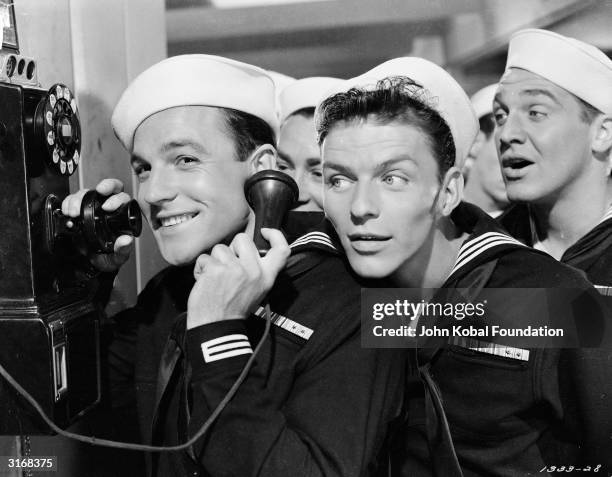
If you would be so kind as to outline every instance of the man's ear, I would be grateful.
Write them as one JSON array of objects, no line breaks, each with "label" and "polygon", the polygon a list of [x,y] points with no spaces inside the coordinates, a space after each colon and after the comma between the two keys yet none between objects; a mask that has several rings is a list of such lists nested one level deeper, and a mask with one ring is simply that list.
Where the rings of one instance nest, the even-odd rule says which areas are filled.
[{"label": "man's ear", "polygon": [[253,151],[247,160],[251,170],[251,175],[262,170],[271,169],[277,169],[277,151],[271,144],[263,144]]},{"label": "man's ear", "polygon": [[601,115],[593,121],[594,132],[591,146],[593,151],[596,155],[600,155],[604,153],[609,153],[612,148],[612,117],[607,115]]},{"label": "man's ear", "polygon": [[463,198],[464,178],[462,173],[459,168],[452,166],[447,172],[444,177],[442,184],[438,201],[438,211],[443,216],[448,217],[459,204]]}]

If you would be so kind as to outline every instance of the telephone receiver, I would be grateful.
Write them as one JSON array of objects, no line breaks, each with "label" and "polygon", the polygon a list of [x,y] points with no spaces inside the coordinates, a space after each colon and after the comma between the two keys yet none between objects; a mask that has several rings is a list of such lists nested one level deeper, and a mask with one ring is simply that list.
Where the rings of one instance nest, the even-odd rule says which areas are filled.
[{"label": "telephone receiver", "polygon": [[296,182],[288,175],[279,171],[270,169],[257,172],[246,181],[244,188],[245,195],[248,203],[254,211],[255,217],[254,242],[261,256],[265,256],[271,247],[261,234],[261,227],[280,229],[287,212],[295,206],[299,196],[299,191]]},{"label": "telephone receiver", "polygon": [[121,235],[128,234],[137,237],[141,234],[142,222],[141,210],[136,200],[131,200],[114,211],[108,212],[102,209],[102,205],[107,198],[94,190],[90,190],[84,195],[81,205],[81,212],[79,217],[73,218],[63,215],[61,211],[61,201],[53,194],[48,195],[45,200],[44,211],[45,247],[49,253],[54,253],[56,242],[63,237],[81,235],[92,252],[101,253],[112,253],[115,240]]}]

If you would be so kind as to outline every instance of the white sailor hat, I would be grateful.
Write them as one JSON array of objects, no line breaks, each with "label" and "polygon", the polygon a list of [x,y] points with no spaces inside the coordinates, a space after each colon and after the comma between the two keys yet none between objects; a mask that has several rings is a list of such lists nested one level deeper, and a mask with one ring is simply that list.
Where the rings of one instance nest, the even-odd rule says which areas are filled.
[{"label": "white sailor hat", "polygon": [[506,68],[506,72],[511,68],[520,68],[536,74],[554,83],[594,107],[607,114],[612,114],[612,61],[601,50],[587,43],[546,30],[534,29],[526,29],[514,33],[510,39]]},{"label": "white sailor hat", "polygon": [[280,114],[280,94],[283,89],[287,86],[296,81],[296,78],[271,70],[266,70],[269,75],[272,79],[274,83],[275,87],[275,97],[276,105],[275,103],[276,113],[278,117]]},{"label": "white sailor hat", "polygon": [[385,78],[402,76],[410,78],[426,91],[427,95],[425,99],[428,106],[435,110],[447,124],[451,132],[456,150],[455,165],[461,169],[479,129],[479,125],[470,101],[466,93],[453,77],[441,67],[429,61],[419,57],[402,57],[389,60],[357,77],[345,81],[337,87],[331,90],[326,96],[330,97],[337,93],[345,92],[354,87],[368,90],[376,88],[376,83]]},{"label": "white sailor hat", "polygon": [[343,82],[341,79],[330,77],[308,77],[296,81],[287,85],[281,90],[279,100],[279,115],[281,124],[292,114],[304,108],[310,107],[315,108],[326,93],[332,88]]},{"label": "white sailor hat", "polygon": [[492,114],[493,110],[493,102],[496,92],[498,88],[498,84],[493,84],[485,87],[477,91],[470,99],[475,112],[478,119],[489,114]]},{"label": "white sailor hat", "polygon": [[126,149],[132,151],[135,131],[144,120],[156,113],[170,108],[184,106],[207,106],[229,108],[248,113],[261,119],[271,126],[276,135],[278,131],[278,121],[275,109],[275,90],[273,81],[266,71],[255,66],[222,57],[202,54],[191,54],[171,57],[152,66],[136,77],[124,92],[114,110],[111,121],[114,132]]}]

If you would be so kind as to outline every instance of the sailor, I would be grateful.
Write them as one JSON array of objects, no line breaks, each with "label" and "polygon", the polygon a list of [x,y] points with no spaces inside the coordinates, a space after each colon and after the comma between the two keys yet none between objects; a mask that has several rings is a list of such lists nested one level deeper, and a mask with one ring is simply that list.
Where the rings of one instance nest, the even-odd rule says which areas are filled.
[{"label": "sailor", "polygon": [[293,177],[300,189],[300,195],[295,211],[309,211],[322,210],[322,176],[319,152],[313,118],[315,107],[325,93],[342,80],[329,77],[310,77],[297,80],[284,87],[280,93],[279,100],[280,132],[278,144],[278,169]]},{"label": "sailor", "polygon": [[493,114],[493,100],[497,87],[497,83],[485,87],[478,91],[470,98],[479,122],[479,132],[469,152],[463,172],[466,177],[465,194],[465,200],[478,206],[493,217],[498,217],[509,204],[495,146],[494,134],[495,124]]},{"label": "sailor", "polygon": [[[125,407],[135,404],[144,442],[165,446],[181,444],[194,436],[235,383],[260,342],[266,323],[261,301],[267,294],[273,326],[248,374],[209,431],[189,449],[182,452],[153,453],[150,471],[155,476],[188,475],[280,476],[366,475],[378,467],[378,456],[393,420],[399,416],[404,386],[403,360],[392,350],[362,349],[360,342],[359,287],[331,242],[315,232],[301,238],[290,248],[279,230],[261,230],[272,246],[266,257],[260,257],[252,239],[255,217],[244,196],[245,181],[259,170],[275,168],[275,138],[278,128],[272,80],[263,69],[226,58],[207,55],[187,55],[168,58],[150,67],[133,80],[121,97],[112,116],[112,128],[127,151],[138,182],[137,198],[162,254],[171,265],[153,278],[139,295],[137,305],[115,316],[115,334],[108,351],[112,403]],[[117,179],[100,182],[98,192],[114,195],[103,206],[110,211],[128,199]],[[116,253],[94,262],[117,266],[125,260],[129,237],[117,238]],[[63,204],[64,214],[78,215],[83,191],[68,197]]]},{"label": "sailor", "polygon": [[545,251],[562,262],[583,270],[591,282],[604,294],[612,294],[612,191],[610,186],[612,163],[612,61],[601,51],[592,45],[545,30],[529,29],[516,32],[510,40],[506,69],[495,97],[494,112],[496,123],[495,139],[509,199],[517,203],[501,218],[501,222],[513,236],[532,247]]},{"label": "sailor", "polygon": [[290,242],[305,232],[318,225],[323,219],[322,188],[322,175],[319,148],[316,139],[316,132],[314,126],[314,113],[315,107],[326,92],[342,80],[330,77],[308,77],[289,83],[280,90],[278,103],[280,127],[278,146],[278,169],[293,177],[299,188],[298,201],[288,220],[284,230]]},{"label": "sailor", "polygon": [[[569,326],[593,331],[598,345],[606,326],[600,296],[580,272],[520,243],[505,233],[496,221],[476,206],[462,202],[463,182],[462,167],[479,128],[467,94],[446,71],[425,59],[409,57],[393,59],[339,86],[317,107],[316,121],[323,162],[325,213],[333,225],[352,268],[363,278],[384,280],[402,288],[421,289],[420,295],[434,302],[447,296],[476,304],[489,298],[485,320],[489,324],[539,324],[547,311],[554,322],[560,309],[567,316]],[[556,349],[521,345],[509,341],[457,336],[444,340],[417,342],[419,366],[410,382],[404,435],[392,449],[395,476],[490,476],[533,475],[556,466],[599,469],[610,462],[610,437],[612,433],[612,380],[609,350]],[[527,300],[516,289],[543,290],[557,301],[544,300],[544,309]],[[420,316],[417,327],[427,327],[429,318]]]}]

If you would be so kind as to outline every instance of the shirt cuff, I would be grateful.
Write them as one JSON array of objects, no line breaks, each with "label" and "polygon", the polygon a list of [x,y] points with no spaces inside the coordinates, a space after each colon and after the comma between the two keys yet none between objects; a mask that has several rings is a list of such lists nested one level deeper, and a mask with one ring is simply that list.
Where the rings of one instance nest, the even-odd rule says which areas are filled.
[{"label": "shirt cuff", "polygon": [[192,367],[194,374],[203,373],[212,366],[223,366],[231,364],[241,367],[253,352],[247,333],[245,320],[232,319],[198,326],[187,331],[187,355]]}]

